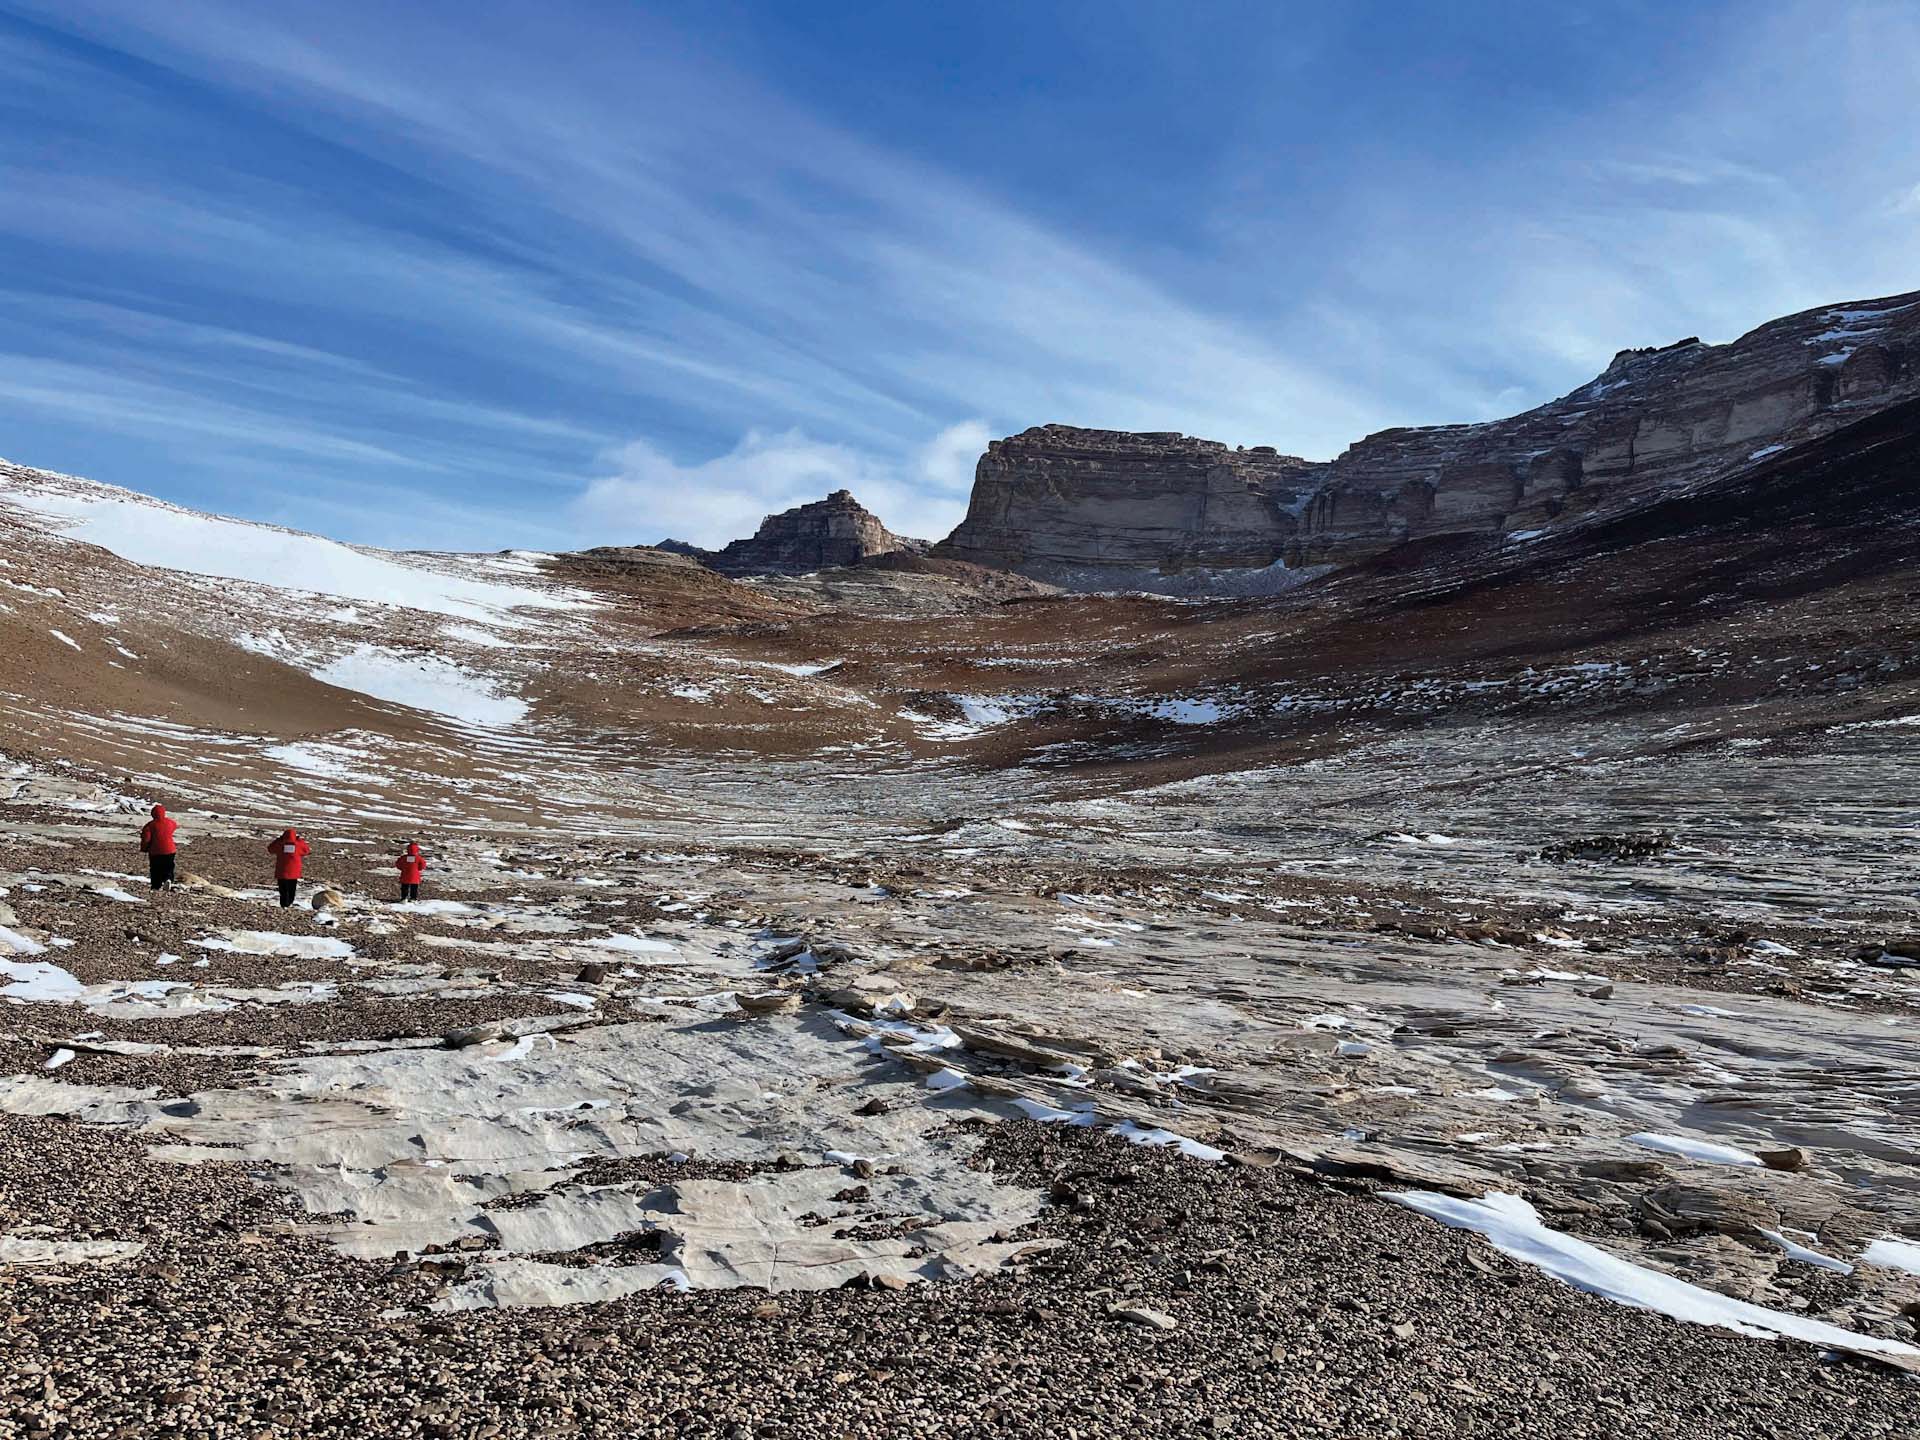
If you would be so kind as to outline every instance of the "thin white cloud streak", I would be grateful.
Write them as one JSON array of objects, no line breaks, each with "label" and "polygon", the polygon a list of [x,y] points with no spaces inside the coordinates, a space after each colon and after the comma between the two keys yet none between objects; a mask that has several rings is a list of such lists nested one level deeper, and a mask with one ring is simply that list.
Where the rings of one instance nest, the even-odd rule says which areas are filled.
[{"label": "thin white cloud streak", "polygon": [[[545,71],[539,54],[516,54],[515,85],[464,67],[486,65],[451,45],[421,68],[383,33],[381,50],[342,56],[291,41],[257,17],[240,23],[177,5],[142,17],[186,50],[206,76],[284,95],[291,87],[356,129],[432,158],[436,174],[456,172],[462,188],[539,207],[619,247],[641,273],[661,273],[700,298],[699,319],[669,314],[662,339],[709,354],[717,316],[747,363],[799,358],[812,391],[854,374],[913,388],[908,411],[894,417],[895,437],[921,435],[956,408],[1032,421],[1143,424],[1171,412],[1193,428],[1232,437],[1261,438],[1276,415],[1296,411],[1314,431],[1305,444],[1325,450],[1387,414],[1359,394],[1328,383],[1254,332],[1177,300],[1131,271],[1021,218],[1007,206],[794,112],[730,76],[707,73],[689,80],[683,56],[656,54],[654,67],[618,75],[618,92],[595,88],[592,75]],[[849,429],[869,421],[873,406],[899,407],[866,378],[854,382],[838,411],[794,417]],[[673,96],[692,92],[691,119],[659,124]],[[1035,401],[1070,407],[1070,414],[1031,414]],[[608,347],[647,341],[588,331]],[[424,72],[459,96],[422,91]],[[651,96],[653,108],[635,114],[625,97]],[[656,318],[662,296],[645,298]]]},{"label": "thin white cloud streak", "polygon": [[26,355],[0,352],[0,398],[38,411],[79,416],[98,426],[141,434],[183,434],[232,443],[265,452],[282,452],[338,462],[427,471],[438,468],[414,455],[317,429],[288,426],[283,417],[203,400],[192,391],[142,382],[108,371]]},{"label": "thin white cloud streak", "polygon": [[[1534,402],[1585,381],[1619,349],[1696,335],[1723,342],[1784,313],[1920,287],[1920,234],[1887,206],[1888,176],[1920,176],[1920,131],[1911,122],[1913,96],[1920,91],[1920,11],[1907,4],[1784,0],[1740,7],[1688,83],[1521,136],[1477,170],[1416,173],[1391,170],[1355,177],[1346,223],[1356,236],[1337,287],[1349,312],[1390,319],[1392,334],[1412,356],[1451,353],[1457,370],[1518,382]],[[1421,423],[1478,417],[1449,397],[1445,411],[1429,402],[1408,417]],[[1246,251],[1284,241],[1284,225],[1238,231]],[[1376,354],[1389,336],[1375,329]]]},{"label": "thin white cloud streak", "polygon": [[[572,478],[553,469],[548,447],[560,440],[606,446],[607,437],[507,411],[381,386],[327,382],[312,371],[275,373],[260,367],[242,378],[183,353],[107,367],[47,355],[0,350],[0,394],[23,411],[81,419],[94,428],[160,440],[190,438],[222,443],[233,459],[247,454],[262,462],[296,457],[442,477],[448,483],[489,472],[520,485],[572,486]],[[440,422],[423,433],[422,417]]]},{"label": "thin white cloud streak", "polygon": [[[113,255],[164,256],[175,274],[266,303],[283,293],[290,271],[325,275],[346,294],[356,314],[396,324],[431,326],[437,335],[577,387],[640,395],[732,421],[746,407],[844,428],[877,443],[900,437],[883,419],[923,434],[932,417],[739,320],[635,287],[617,275],[594,276],[596,305],[557,300],[523,272],[411,237],[356,225],[336,217],[250,212],[213,198],[186,199],[111,179],[68,174],[6,176],[6,190],[20,205],[0,222],[8,232]],[[128,212],[143,216],[141,230],[131,233],[122,222]]]},{"label": "thin white cloud streak", "polygon": [[462,453],[420,433],[423,416],[474,433],[490,445],[530,442],[605,447],[613,441],[607,433],[548,417],[423,391],[416,380],[348,356],[220,326],[184,321],[127,306],[0,289],[0,317],[11,317],[44,337],[49,348],[57,351],[64,336],[85,326],[114,333],[128,342],[127,358],[116,368],[116,379],[135,374],[174,392],[190,412],[225,388],[266,419],[302,405],[325,414],[351,416],[360,426],[388,428],[396,451],[417,460],[437,452],[446,468],[456,468]]}]

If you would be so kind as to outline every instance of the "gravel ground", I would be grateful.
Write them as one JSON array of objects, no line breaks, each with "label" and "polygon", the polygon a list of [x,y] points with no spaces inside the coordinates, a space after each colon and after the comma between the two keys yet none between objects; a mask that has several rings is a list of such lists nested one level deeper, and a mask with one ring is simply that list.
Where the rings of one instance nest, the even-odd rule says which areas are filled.
[{"label": "gravel ground", "polygon": [[[1050,1185],[1056,1201],[1037,1228],[1067,1241],[1014,1273],[894,1292],[652,1294],[566,1310],[429,1316],[422,1309],[459,1257],[395,1266],[347,1261],[293,1223],[288,1198],[250,1180],[244,1166],[155,1164],[131,1137],[51,1119],[0,1120],[0,1209],[8,1226],[47,1224],[63,1236],[141,1240],[145,1253],[118,1266],[0,1270],[0,1436],[898,1436],[1120,1437],[1161,1435],[1835,1437],[1909,1434],[1920,1383],[1874,1366],[1663,1320],[1583,1296],[1507,1262],[1480,1243],[1368,1197],[1266,1171],[1206,1166],[1087,1132],[1008,1123],[991,1132],[979,1163]],[[1129,1308],[1164,1315],[1171,1329],[1115,1314]]]},{"label": "gravel ground", "polygon": [[[1015,1123],[989,1129],[980,1160],[1055,1197],[1034,1232],[1066,1242],[1010,1271],[954,1284],[769,1296],[761,1292],[654,1293],[568,1310],[437,1315],[428,1307],[479,1253],[428,1254],[397,1264],[343,1259],[252,1166],[157,1164],[131,1134],[50,1118],[0,1116],[0,1233],[46,1225],[55,1238],[137,1241],[143,1254],[115,1266],[0,1266],[0,1437],[446,1437],[847,1436],[1142,1437],[1166,1435],[1871,1437],[1909,1434],[1920,1382],[1869,1364],[1669,1321],[1578,1294],[1367,1193],[1266,1170],[1205,1166],[1094,1134]],[[333,1001],[127,1021],[37,1003],[5,1006],[0,1074],[34,1074],[62,1036],[93,1030],[112,1040],[279,1048],[438,1035],[456,1027],[554,1013],[550,961],[419,944],[421,930],[488,941],[490,932],[419,919],[392,935],[194,890],[135,907],[72,888],[11,894],[22,920],[76,941],[53,957],[83,979],[170,978],[244,987],[357,976],[349,964],[201,951],[188,943],[219,927],[341,937],[369,960],[498,977],[475,995],[385,998],[346,983]],[[274,1061],[186,1054],[127,1057],[82,1052],[58,1073],[75,1083],[151,1087],[170,1095],[235,1085]],[[1425,894],[1267,879],[1268,889],[1328,907],[1289,915],[1354,933],[1440,911]],[[1165,872],[1028,874],[985,861],[960,878],[1021,893],[1145,885]],[[585,1183],[741,1177],[754,1166],[633,1156],[590,1166]],[[236,888],[260,884],[254,840],[202,840],[184,867]],[[8,859],[60,871],[133,869],[138,857],[101,845],[29,845]],[[685,920],[645,893],[582,899],[580,917],[643,930]],[[1726,966],[1686,958],[1695,940],[1676,926],[1635,963],[1714,989]],[[909,891],[927,877],[910,869],[804,860],[825,879]],[[571,1266],[650,1259],[647,1236],[631,1235],[543,1258]],[[1184,923],[1239,924],[1246,906],[1207,897],[1198,878],[1171,904]],[[1845,1304],[1850,1281],[1811,1271],[1795,1280],[1813,1312]],[[626,1001],[607,999],[601,1020],[655,1018]],[[1544,925],[1519,906],[1487,923]],[[742,922],[798,930],[750,905]],[[1020,958],[1001,945],[982,954],[1001,965]]]},{"label": "gravel ground", "polygon": [[[57,1068],[57,1078],[65,1082],[106,1087],[151,1088],[164,1097],[182,1096],[205,1090],[237,1087],[246,1083],[246,1077],[273,1063],[259,1058],[174,1053],[129,1055],[80,1050]],[[31,1074],[40,1071],[58,1050],[57,1042],[0,1040],[0,1074]],[[11,1008],[5,1018],[12,1020],[18,1016]],[[31,1007],[38,1011],[53,1007]]]},{"label": "gravel ground", "polygon": [[307,1043],[322,1045],[366,1039],[388,1041],[437,1036],[458,1027],[566,1013],[559,1006],[535,993],[494,992],[465,997],[387,998],[348,989],[324,1004],[263,1006],[247,1005],[235,1010],[133,1020],[116,1020],[45,1003],[9,1005],[0,1017],[20,1031],[56,1037],[76,1031],[95,1032],[113,1040],[188,1046],[264,1046],[296,1051]]}]

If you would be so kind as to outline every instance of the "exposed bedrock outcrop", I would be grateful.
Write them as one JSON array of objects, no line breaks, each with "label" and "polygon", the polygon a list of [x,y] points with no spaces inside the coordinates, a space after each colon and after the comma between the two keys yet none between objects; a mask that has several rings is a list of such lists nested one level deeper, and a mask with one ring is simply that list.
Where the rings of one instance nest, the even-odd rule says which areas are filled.
[{"label": "exposed bedrock outcrop", "polygon": [[1122,433],[1048,424],[991,444],[978,464],[968,517],[935,553],[1057,580],[1076,572],[1160,572],[1339,563],[1431,535],[1550,529],[1594,513],[1629,506],[1718,478],[1920,393],[1920,292],[1814,310],[1773,321],[1724,346],[1690,339],[1662,348],[1622,351],[1596,380],[1533,410],[1496,422],[1383,431],[1365,438],[1330,462],[1311,462],[1261,447],[1246,450],[1172,433]]},{"label": "exposed bedrock outcrop", "polygon": [[709,552],[668,543],[726,575],[805,574],[824,569],[856,564],[867,558],[903,551],[925,552],[928,543],[895,535],[848,491],[842,489],[824,498],[765,518],[753,538],[734,541],[719,551]]},{"label": "exposed bedrock outcrop", "polygon": [[968,516],[941,551],[1010,568],[1062,566],[1178,569],[1265,566],[1279,559],[1295,528],[1292,512],[1308,495],[1313,463],[1264,448],[1247,450],[1172,433],[1123,433],[1048,424],[990,444],[978,465]]}]

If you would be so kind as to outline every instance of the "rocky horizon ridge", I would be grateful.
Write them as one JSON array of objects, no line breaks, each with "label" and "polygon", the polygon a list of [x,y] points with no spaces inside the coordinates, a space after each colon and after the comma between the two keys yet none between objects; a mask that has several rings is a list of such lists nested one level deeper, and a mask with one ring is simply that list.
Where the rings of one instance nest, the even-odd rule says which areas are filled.
[{"label": "rocky horizon ridge", "polygon": [[977,463],[967,516],[946,539],[931,542],[898,536],[847,490],[765,517],[755,535],[712,550],[669,538],[656,545],[730,576],[803,574],[903,552],[963,561],[1076,589],[1159,587],[1177,578],[1192,593],[1257,593],[1424,538],[1452,535],[1529,537],[1713,481],[1920,393],[1920,291],[1817,308],[1773,320],[1724,345],[1689,338],[1666,345],[1621,349],[1596,379],[1527,411],[1495,421],[1381,429],[1329,460],[1315,462],[1268,445],[1236,446],[1175,431],[1118,431],[1054,422],[991,441]]},{"label": "rocky horizon ridge", "polygon": [[1127,575],[1317,567],[1349,563],[1431,535],[1512,533],[1522,538],[1697,486],[1920,394],[1920,292],[1825,306],[1768,322],[1730,343],[1706,344],[1694,337],[1669,345],[1621,350],[1596,379],[1526,412],[1491,422],[1382,429],[1328,461],[1311,461],[1268,446],[1240,447],[1175,432],[1123,432],[1049,423],[991,442],[978,464],[967,517],[932,553],[1085,589]]}]

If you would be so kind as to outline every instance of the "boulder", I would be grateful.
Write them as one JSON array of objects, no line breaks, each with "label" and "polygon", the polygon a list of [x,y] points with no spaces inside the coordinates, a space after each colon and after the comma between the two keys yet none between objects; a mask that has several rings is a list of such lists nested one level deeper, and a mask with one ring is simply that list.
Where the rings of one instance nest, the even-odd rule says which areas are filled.
[{"label": "boulder", "polygon": [[224,899],[238,899],[243,898],[239,892],[212,881],[198,872],[182,871],[176,877],[176,887],[202,891]]},{"label": "boulder", "polygon": [[442,1047],[449,1049],[461,1049],[506,1038],[507,1032],[504,1026],[498,1023],[489,1023],[456,1028],[444,1033],[442,1037]]},{"label": "boulder", "polygon": [[1137,1304],[1110,1304],[1105,1311],[1110,1318],[1148,1328],[1171,1330],[1178,1328],[1178,1321],[1166,1314]]},{"label": "boulder", "polygon": [[1675,1236],[1708,1232],[1724,1234],[1739,1239],[1758,1239],[1761,1231],[1777,1231],[1782,1223],[1778,1211],[1763,1199],[1737,1191],[1704,1185],[1672,1184],[1642,1196],[1637,1203],[1642,1220],[1651,1220]]},{"label": "boulder", "polygon": [[736,1003],[743,1014],[754,1018],[790,1012],[798,1008],[801,997],[798,992],[786,991],[774,991],[760,994],[736,994]]}]

